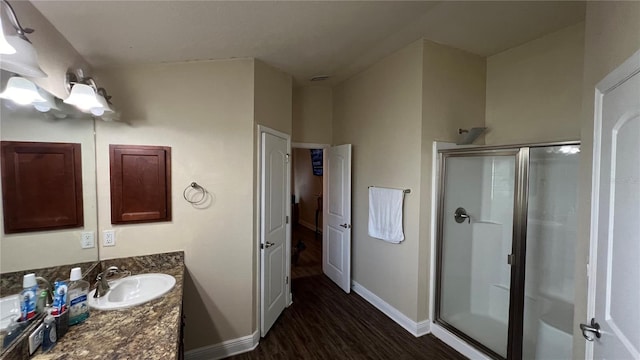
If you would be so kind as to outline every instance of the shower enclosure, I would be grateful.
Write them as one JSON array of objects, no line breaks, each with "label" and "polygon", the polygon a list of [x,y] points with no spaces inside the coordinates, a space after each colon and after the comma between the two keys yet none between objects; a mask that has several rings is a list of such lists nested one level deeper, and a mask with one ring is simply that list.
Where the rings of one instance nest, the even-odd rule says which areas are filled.
[{"label": "shower enclosure", "polygon": [[576,214],[579,143],[562,143],[545,145],[445,150],[440,152],[440,179],[437,241],[435,322],[491,357],[498,359],[571,359],[572,337],[574,270],[574,247],[576,239]]}]

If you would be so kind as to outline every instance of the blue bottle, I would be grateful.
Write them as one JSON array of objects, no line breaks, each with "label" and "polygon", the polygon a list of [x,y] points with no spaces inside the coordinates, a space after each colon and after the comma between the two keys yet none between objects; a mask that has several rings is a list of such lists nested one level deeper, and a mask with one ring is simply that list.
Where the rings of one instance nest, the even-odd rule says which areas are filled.
[{"label": "blue bottle", "polygon": [[21,312],[20,321],[26,321],[30,320],[34,318],[36,314],[37,297],[38,289],[37,282],[34,273],[24,275],[23,282],[23,291],[21,292],[20,307]]}]

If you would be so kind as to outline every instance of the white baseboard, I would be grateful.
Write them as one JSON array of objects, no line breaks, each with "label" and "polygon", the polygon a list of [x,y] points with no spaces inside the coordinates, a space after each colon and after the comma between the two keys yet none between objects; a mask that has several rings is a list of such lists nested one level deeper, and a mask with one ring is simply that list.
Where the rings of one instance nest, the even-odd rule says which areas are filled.
[{"label": "white baseboard", "polygon": [[431,325],[431,330],[432,334],[445,343],[450,346],[463,355],[470,359],[479,360],[490,360],[490,358],[483,353],[477,350],[466,342],[435,323]]},{"label": "white baseboard", "polygon": [[[298,222],[298,224],[303,226],[314,232],[315,232],[315,224],[312,224],[301,219],[299,219]],[[322,229],[320,228],[318,229],[321,234],[322,230],[321,232]]]},{"label": "white baseboard", "polygon": [[352,287],[353,291],[362,297],[390,318],[414,336],[419,337],[431,332],[431,324],[429,320],[426,320],[418,322],[413,321],[401,312],[355,281],[352,281]]},{"label": "white baseboard", "polygon": [[214,360],[226,358],[235,355],[251,351],[257,347],[260,339],[259,332],[258,330],[251,335],[235,339],[225,341],[221,343],[207,346],[191,350],[185,352],[185,360]]}]

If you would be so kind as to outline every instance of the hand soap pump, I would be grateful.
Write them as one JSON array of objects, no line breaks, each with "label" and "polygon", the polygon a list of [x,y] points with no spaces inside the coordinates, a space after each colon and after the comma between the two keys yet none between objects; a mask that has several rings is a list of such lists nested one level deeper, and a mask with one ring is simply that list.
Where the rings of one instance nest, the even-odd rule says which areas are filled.
[{"label": "hand soap pump", "polygon": [[51,313],[51,309],[47,310],[47,315],[44,320],[44,327],[45,325],[43,336],[42,348],[42,352],[47,352],[52,349],[55,345],[57,341],[57,332],[55,320]]},{"label": "hand soap pump", "polygon": [[68,286],[69,308],[69,325],[76,325],[86,320],[89,316],[89,308],[87,296],[88,296],[90,285],[87,281],[82,280],[81,268],[78,267],[71,270],[70,278],[70,282]]}]

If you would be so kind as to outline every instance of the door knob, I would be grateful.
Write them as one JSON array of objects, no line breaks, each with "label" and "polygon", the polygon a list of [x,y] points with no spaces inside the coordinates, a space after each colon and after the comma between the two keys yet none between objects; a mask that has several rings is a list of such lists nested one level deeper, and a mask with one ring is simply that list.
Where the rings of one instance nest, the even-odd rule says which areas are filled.
[{"label": "door knob", "polygon": [[344,227],[342,228],[349,229],[351,226],[349,224],[345,223],[346,224],[341,224],[338,226]]},{"label": "door knob", "polygon": [[268,248],[276,244],[274,243],[272,243],[268,241],[264,244],[261,244],[261,248],[264,248],[262,249]]},{"label": "door knob", "polygon": [[587,333],[594,333],[596,338],[600,338],[601,336],[600,326],[595,320],[595,318],[592,318],[590,324],[580,324],[580,328],[582,332],[584,338],[588,341],[594,341],[593,337],[588,335]]}]

